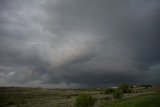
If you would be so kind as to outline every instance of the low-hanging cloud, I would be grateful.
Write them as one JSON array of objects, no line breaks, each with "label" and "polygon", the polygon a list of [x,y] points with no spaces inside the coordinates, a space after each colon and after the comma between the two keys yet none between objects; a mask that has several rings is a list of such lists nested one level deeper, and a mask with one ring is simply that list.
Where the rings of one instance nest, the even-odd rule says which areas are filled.
[{"label": "low-hanging cloud", "polygon": [[143,83],[147,82],[152,83],[159,83],[158,73],[160,61],[160,42],[159,44],[160,36],[160,25],[159,20],[160,16],[159,12],[160,8],[160,4],[159,0],[133,0],[112,1],[110,0],[36,0],[30,0],[26,1],[22,0],[2,0],[0,4],[0,85],[32,86],[57,87],[85,87],[100,86],[123,83],[125,82],[130,83]]}]

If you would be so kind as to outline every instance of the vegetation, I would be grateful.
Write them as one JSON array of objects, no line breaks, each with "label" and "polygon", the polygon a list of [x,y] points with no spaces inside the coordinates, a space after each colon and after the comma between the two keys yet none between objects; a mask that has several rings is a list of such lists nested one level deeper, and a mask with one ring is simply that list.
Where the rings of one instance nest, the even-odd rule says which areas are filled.
[{"label": "vegetation", "polygon": [[[77,91],[73,90],[65,90],[51,89],[33,88],[27,88],[9,87],[0,87],[0,107],[23,107],[21,106],[26,107],[60,107],[69,106],[73,105],[74,101],[74,97],[77,95]],[[68,98],[69,95],[72,98]]]},{"label": "vegetation", "polygon": [[104,107],[159,107],[160,105],[160,94],[150,94],[152,95],[147,95],[139,96],[129,99],[121,101],[118,101],[106,104]]},{"label": "vegetation", "polygon": [[[52,89],[34,88],[30,88],[10,87],[0,87],[0,107],[76,107],[92,107],[90,106],[99,107],[148,107],[149,104],[150,106],[151,107],[157,107],[157,105],[160,105],[159,103],[160,99],[160,88],[155,86],[153,87],[145,88],[139,85],[134,85],[134,87],[122,88],[125,86],[123,85],[122,85],[118,88],[110,88],[106,89],[102,88],[86,89]],[[132,89],[132,92],[130,93],[127,91],[123,91],[121,90],[125,90]],[[155,94],[152,93],[157,93]]]},{"label": "vegetation", "polygon": [[108,87],[105,91],[105,94],[113,94],[115,91],[115,89],[109,88]]},{"label": "vegetation", "polygon": [[122,95],[123,97],[122,92],[122,91],[118,89],[114,91],[113,96],[115,99],[120,99],[118,100],[122,99]]},{"label": "vegetation", "polygon": [[125,93],[131,93],[131,90],[128,84],[124,84],[120,85],[119,89],[122,90],[123,95]]},{"label": "vegetation", "polygon": [[77,106],[75,107],[90,107],[94,105],[95,99],[96,98],[94,98],[90,95],[85,94],[77,96],[75,105]]},{"label": "vegetation", "polygon": [[142,85],[142,87],[146,89],[151,88],[152,88],[152,85],[144,85],[146,84]]},{"label": "vegetation", "polygon": [[107,88],[105,91],[106,97],[106,99],[108,94],[112,94],[114,98],[114,99],[118,99],[118,100],[122,99],[122,95],[123,97],[122,93],[123,94],[121,89],[117,89]]}]

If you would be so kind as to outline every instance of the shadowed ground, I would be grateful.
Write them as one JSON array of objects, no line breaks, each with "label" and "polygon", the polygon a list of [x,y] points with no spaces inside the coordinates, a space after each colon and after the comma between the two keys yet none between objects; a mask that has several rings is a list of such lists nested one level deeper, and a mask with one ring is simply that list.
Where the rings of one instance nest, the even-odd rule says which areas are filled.
[{"label": "shadowed ground", "polygon": [[[158,92],[153,91],[149,90],[142,90],[145,92],[133,93],[129,94],[125,94],[125,95],[124,99],[120,101],[116,100],[114,100],[110,93],[107,95],[100,91],[102,90],[93,89],[95,90],[87,89],[53,89],[33,88],[27,88],[9,87],[0,87],[0,107],[74,107],[75,99],[76,98],[78,94],[85,94],[89,95],[89,94],[96,98],[96,103],[95,101],[94,107],[159,107],[160,105],[160,93]],[[108,100],[106,97],[106,96],[109,98]]]},{"label": "shadowed ground", "polygon": [[160,94],[155,93],[157,94],[145,95],[136,97],[122,101],[117,102],[113,102],[109,104],[105,104],[107,105],[104,107],[160,107]]}]

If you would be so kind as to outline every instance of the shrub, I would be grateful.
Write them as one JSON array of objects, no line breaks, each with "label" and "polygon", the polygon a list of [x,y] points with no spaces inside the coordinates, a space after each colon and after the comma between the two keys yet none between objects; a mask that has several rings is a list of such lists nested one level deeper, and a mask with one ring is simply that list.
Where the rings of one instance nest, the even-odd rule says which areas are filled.
[{"label": "shrub", "polygon": [[94,98],[90,95],[83,94],[78,96],[77,96],[75,104],[76,107],[90,107],[94,105],[95,99],[96,98]]},{"label": "shrub", "polygon": [[9,101],[8,100],[7,105],[13,105],[16,104],[12,101]]},{"label": "shrub", "polygon": [[123,91],[121,92],[123,93],[131,93],[131,90],[128,84],[123,84],[118,88]]},{"label": "shrub", "polygon": [[25,98],[24,100],[23,98],[20,103],[23,104],[27,103],[26,102]]},{"label": "shrub", "polygon": [[113,92],[113,97],[116,99],[122,99],[123,93],[122,95],[122,91],[118,89],[119,90],[115,90],[114,94]]},{"label": "shrub", "polygon": [[105,94],[113,94],[115,91],[115,89],[109,88],[108,87],[105,91]]}]

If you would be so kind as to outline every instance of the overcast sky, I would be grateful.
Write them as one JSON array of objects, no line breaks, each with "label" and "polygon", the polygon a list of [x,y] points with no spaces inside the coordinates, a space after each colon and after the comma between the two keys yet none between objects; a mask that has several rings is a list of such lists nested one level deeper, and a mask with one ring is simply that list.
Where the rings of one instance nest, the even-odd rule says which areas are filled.
[{"label": "overcast sky", "polygon": [[97,87],[111,85],[115,85],[123,83],[130,83],[134,84],[139,83],[149,83],[156,84],[160,83],[160,6],[160,0],[0,0],[0,86],[32,86],[68,88],[89,87]]}]

